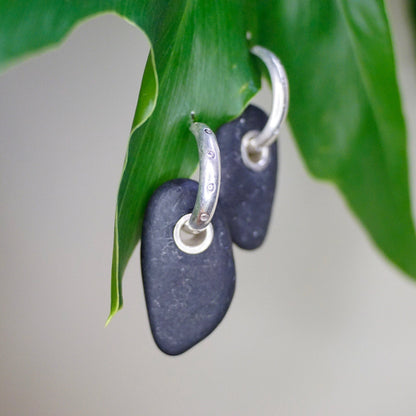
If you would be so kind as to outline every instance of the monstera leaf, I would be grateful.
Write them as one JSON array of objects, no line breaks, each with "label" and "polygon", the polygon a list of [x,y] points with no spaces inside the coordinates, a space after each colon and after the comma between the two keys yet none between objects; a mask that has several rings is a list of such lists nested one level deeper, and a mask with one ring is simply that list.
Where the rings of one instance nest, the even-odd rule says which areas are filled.
[{"label": "monstera leaf", "polygon": [[196,146],[189,130],[191,110],[197,119],[215,128],[240,114],[259,87],[261,64],[249,53],[250,45],[259,44],[270,49],[280,57],[287,70],[291,88],[290,124],[301,153],[311,173],[336,185],[375,243],[391,261],[412,277],[416,277],[416,235],[411,215],[406,148],[406,133],[396,79],[395,66],[388,21],[383,0],[261,0],[255,1],[213,0],[128,0],[0,0],[0,64],[3,68],[21,57],[58,43],[76,23],[90,16],[106,12],[114,12],[141,28],[149,38],[152,50],[146,66],[119,190],[115,222],[112,276],[112,301],[110,319],[122,305],[121,279],[127,263],[140,237],[142,219],[147,201],[154,190],[168,179],[190,176],[198,163]]}]

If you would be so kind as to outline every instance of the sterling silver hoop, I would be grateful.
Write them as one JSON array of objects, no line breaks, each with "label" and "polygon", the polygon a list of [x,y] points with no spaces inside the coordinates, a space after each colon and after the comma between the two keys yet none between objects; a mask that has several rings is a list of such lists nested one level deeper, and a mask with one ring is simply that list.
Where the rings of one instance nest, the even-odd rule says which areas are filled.
[{"label": "sterling silver hoop", "polygon": [[262,131],[250,131],[246,133],[242,140],[242,157],[245,164],[251,169],[257,171],[261,171],[267,167],[269,159],[269,146],[277,139],[281,126],[287,115],[289,103],[289,86],[287,76],[284,68],[279,59],[269,50],[260,46],[254,46],[250,52],[257,56],[263,61],[267,68],[270,76],[272,89],[272,108],[267,122]]},{"label": "sterling silver hoop", "polygon": [[220,188],[221,176],[221,168],[220,153],[216,137],[212,130],[206,125],[202,123],[193,122],[190,129],[196,139],[198,147],[200,164],[199,173],[199,184],[198,191],[194,207],[191,214],[187,214],[179,219],[174,228],[173,236],[176,244],[183,251],[189,254],[199,254],[208,248],[212,241],[214,233],[213,227],[211,221],[214,215],[218,200]]}]

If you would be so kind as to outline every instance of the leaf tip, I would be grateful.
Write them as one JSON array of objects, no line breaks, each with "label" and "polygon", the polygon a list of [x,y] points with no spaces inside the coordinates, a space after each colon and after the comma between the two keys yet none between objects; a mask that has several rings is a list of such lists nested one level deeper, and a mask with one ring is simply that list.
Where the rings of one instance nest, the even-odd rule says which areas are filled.
[{"label": "leaf tip", "polygon": [[105,323],[105,327],[107,327],[112,319],[116,314],[117,312],[121,310],[123,305],[122,304],[118,304],[113,307],[112,307],[108,317]]}]

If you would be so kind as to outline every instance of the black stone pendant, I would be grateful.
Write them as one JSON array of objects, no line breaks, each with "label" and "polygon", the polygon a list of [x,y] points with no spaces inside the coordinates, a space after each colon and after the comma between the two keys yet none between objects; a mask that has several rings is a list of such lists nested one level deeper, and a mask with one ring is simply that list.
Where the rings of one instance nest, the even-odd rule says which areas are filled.
[{"label": "black stone pendant", "polygon": [[206,250],[198,254],[188,254],[179,249],[173,237],[174,228],[179,219],[193,210],[199,185],[194,181],[187,179],[177,179],[166,183],[156,190],[148,205],[143,224],[141,251],[141,267],[148,314],[152,333],[156,343],[162,351],[170,355],[180,354],[187,350],[210,334],[222,320],[231,302],[235,286],[235,268],[233,259],[231,238],[221,208],[217,207],[212,223],[214,233],[212,242]]},{"label": "black stone pendant", "polygon": [[257,107],[250,105],[240,117],[220,127],[216,134],[221,154],[221,164],[222,176],[220,194],[220,204],[223,211],[226,216],[232,239],[240,247],[246,249],[254,249],[260,246],[265,238],[270,218],[276,184],[277,166],[277,145],[275,141],[269,148],[269,161],[263,170],[256,171],[247,167],[242,158],[242,138],[248,132],[254,130],[260,131],[264,126],[267,120],[267,115]]}]

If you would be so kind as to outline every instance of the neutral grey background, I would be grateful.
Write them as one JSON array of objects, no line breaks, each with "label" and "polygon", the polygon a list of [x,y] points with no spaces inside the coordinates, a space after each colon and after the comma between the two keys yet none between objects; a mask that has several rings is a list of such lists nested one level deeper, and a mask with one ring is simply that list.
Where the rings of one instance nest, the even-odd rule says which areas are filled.
[{"label": "neutral grey background", "polygon": [[[113,220],[118,183],[148,46],[145,35],[116,16],[103,16],[79,26],[59,49],[42,54],[8,70],[0,79],[0,416],[116,415],[306,415],[416,415],[416,285],[381,258],[332,186],[310,179],[288,132],[281,136],[281,164],[278,193],[269,238],[261,249],[252,253],[235,249],[238,278],[236,295],[224,321],[209,338],[182,356],[171,358],[156,350],[148,325],[136,250],[124,279],[125,308],[104,328],[109,305]],[[393,22],[405,112],[409,123],[412,176],[416,180],[416,88],[415,45],[404,0],[388,2]],[[269,93],[262,93],[259,99],[267,109]]]}]

